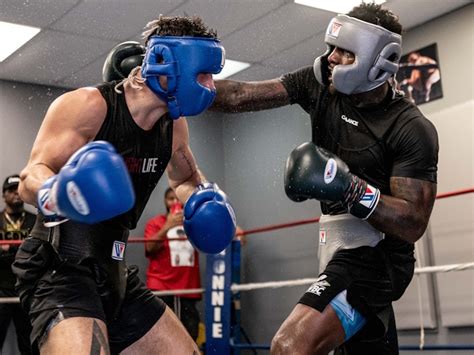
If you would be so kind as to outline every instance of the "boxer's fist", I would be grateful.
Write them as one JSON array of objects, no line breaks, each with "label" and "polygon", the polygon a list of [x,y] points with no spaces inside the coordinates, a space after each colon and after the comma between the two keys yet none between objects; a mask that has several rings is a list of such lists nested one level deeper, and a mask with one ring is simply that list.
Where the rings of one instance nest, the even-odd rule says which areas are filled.
[{"label": "boxer's fist", "polygon": [[310,141],[299,146],[292,151],[287,161],[285,169],[284,180],[285,191],[288,197],[297,202],[303,201],[307,199],[316,199],[320,201],[332,201],[341,202],[354,216],[365,219],[368,218],[375,208],[378,202],[380,194],[379,190],[367,184],[367,182],[351,173],[347,164],[335,155],[328,151],[315,145]]},{"label": "boxer's fist", "polygon": [[195,192],[190,197],[186,203],[184,209],[184,228],[190,242],[201,252],[213,254],[218,253],[225,249],[231,242],[235,234],[236,224],[234,211],[225,194],[216,184],[206,183],[197,187]]},{"label": "boxer's fist", "polygon": [[327,151],[309,142],[299,146],[292,151],[287,161],[285,169],[284,180],[285,191],[288,197],[294,201],[298,202],[310,199],[316,199],[320,201],[342,201],[351,181],[351,179],[348,166],[344,162]]},{"label": "boxer's fist", "polygon": [[48,218],[60,216],[79,222],[91,224],[101,222],[126,212],[133,207],[135,200],[134,190],[125,164],[121,156],[116,153],[112,145],[103,141],[89,143],[74,153],[57,175],[51,177],[43,184],[38,193],[38,206],[41,212]]}]

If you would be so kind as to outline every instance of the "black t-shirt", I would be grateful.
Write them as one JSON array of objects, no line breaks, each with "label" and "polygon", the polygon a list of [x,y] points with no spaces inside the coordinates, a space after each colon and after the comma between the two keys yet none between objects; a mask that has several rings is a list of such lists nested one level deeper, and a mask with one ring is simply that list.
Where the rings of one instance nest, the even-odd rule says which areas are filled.
[{"label": "black t-shirt", "polygon": [[346,162],[352,172],[380,189],[383,194],[390,194],[390,176],[406,177],[436,182],[438,147],[437,133],[432,123],[423,116],[416,106],[399,94],[392,98],[392,93],[381,103],[370,108],[356,108],[348,96],[337,93],[333,95],[315,79],[312,67],[307,67],[281,77],[282,81],[287,90],[292,103],[298,103],[311,117],[313,142],[337,155]]},{"label": "black t-shirt", "polygon": [[[384,194],[390,195],[390,177],[405,177],[419,179],[433,182],[437,182],[438,139],[436,130],[432,123],[424,117],[417,107],[401,95],[390,91],[384,101],[368,108],[356,108],[348,96],[338,93],[332,94],[316,80],[312,67],[306,67],[285,75],[281,79],[289,95],[291,104],[297,103],[310,114],[312,126],[312,139],[314,143],[334,153],[347,163],[352,172],[380,190]],[[322,211],[327,214],[337,214],[342,212],[340,204],[331,204],[321,203]]]},{"label": "black t-shirt", "polygon": [[[0,240],[22,240],[29,236],[29,234],[35,222],[36,216],[33,214],[26,211],[6,216],[6,212],[2,210],[0,217]],[[10,246],[7,252],[0,248],[0,288],[12,290],[16,280],[11,269],[11,264],[13,263],[16,252],[18,249],[18,245],[10,245]]]}]

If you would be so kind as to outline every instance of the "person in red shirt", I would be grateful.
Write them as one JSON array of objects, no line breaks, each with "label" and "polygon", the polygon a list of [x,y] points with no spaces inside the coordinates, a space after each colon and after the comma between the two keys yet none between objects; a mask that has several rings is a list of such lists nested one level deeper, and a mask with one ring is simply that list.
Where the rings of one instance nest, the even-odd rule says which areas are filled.
[{"label": "person in red shirt", "polygon": [[[173,190],[169,187],[165,192],[164,199],[167,215],[158,215],[148,221],[145,228],[145,239],[152,240],[163,240],[163,242],[155,242],[145,243],[145,250],[149,263],[147,271],[147,287],[152,290],[192,289],[201,287],[200,278],[199,257],[197,252],[188,240],[169,240],[175,238],[186,237],[183,226],[183,217],[182,206]],[[176,314],[194,340],[198,338],[199,314],[195,304],[201,299],[201,294],[188,294],[177,296],[162,296],[161,298]]]}]

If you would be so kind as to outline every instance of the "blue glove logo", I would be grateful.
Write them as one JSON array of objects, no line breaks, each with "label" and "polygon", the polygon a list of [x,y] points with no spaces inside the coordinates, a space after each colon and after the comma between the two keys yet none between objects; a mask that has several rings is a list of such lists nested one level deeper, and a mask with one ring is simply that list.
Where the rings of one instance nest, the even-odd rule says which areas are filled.
[{"label": "blue glove logo", "polygon": [[90,209],[88,204],[81,191],[77,185],[74,181],[69,181],[66,186],[67,194],[69,201],[76,211],[82,215],[86,216],[90,213]]}]

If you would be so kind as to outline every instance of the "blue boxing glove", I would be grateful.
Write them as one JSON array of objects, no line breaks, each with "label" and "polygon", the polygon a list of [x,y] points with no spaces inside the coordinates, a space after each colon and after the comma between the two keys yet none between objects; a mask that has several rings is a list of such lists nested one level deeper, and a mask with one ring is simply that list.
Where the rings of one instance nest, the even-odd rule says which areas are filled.
[{"label": "blue boxing glove", "polygon": [[195,248],[205,253],[214,254],[221,252],[230,244],[235,234],[236,224],[234,211],[228,200],[226,194],[214,183],[205,183],[197,187],[195,191],[189,198],[184,207],[184,229],[188,238]]},{"label": "blue boxing glove", "polygon": [[54,220],[60,217],[67,218],[78,222],[90,224],[97,223],[114,217],[126,212],[132,208],[135,202],[135,196],[131,180],[122,157],[118,154],[110,143],[103,141],[95,141],[87,144],[73,154],[66,164],[62,167],[58,174],[49,178],[38,191],[38,207],[48,220]]}]

